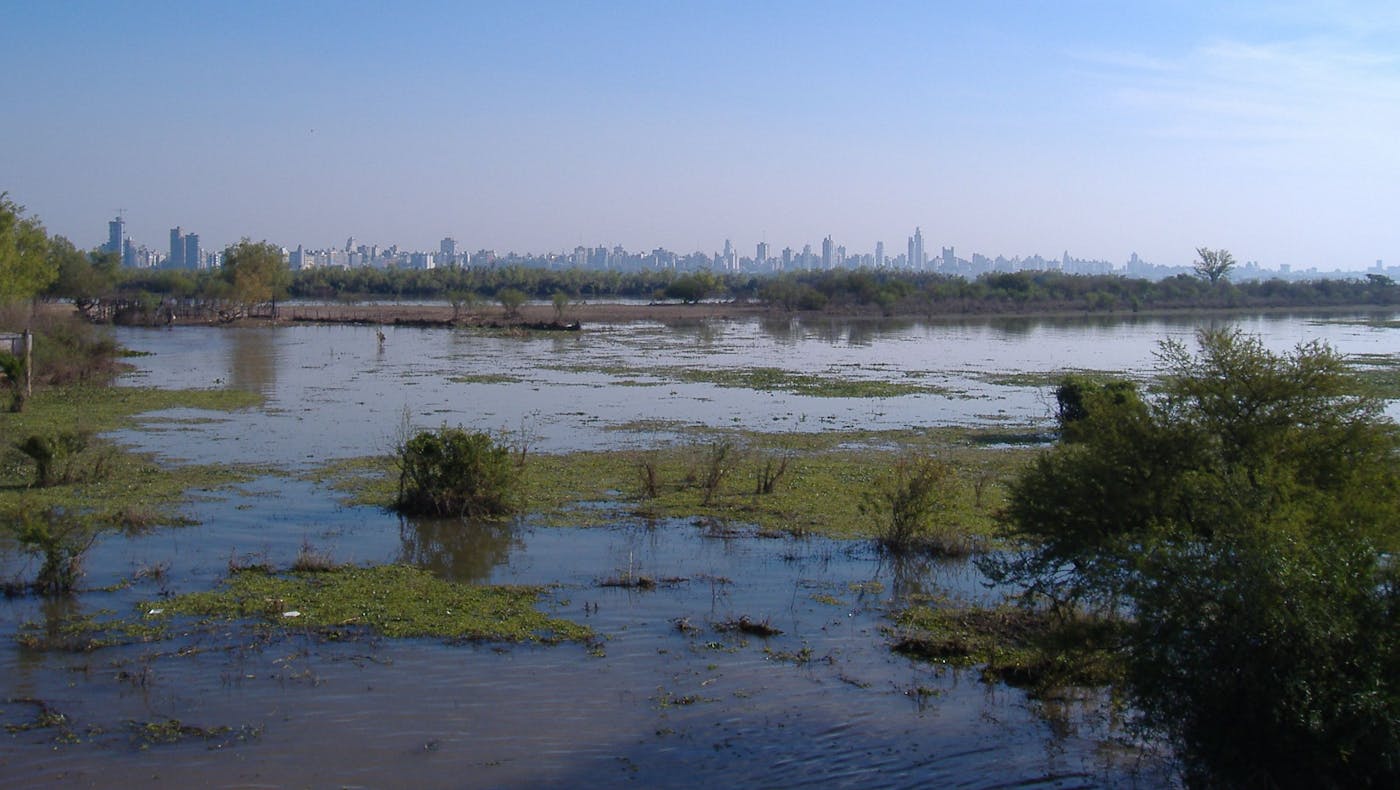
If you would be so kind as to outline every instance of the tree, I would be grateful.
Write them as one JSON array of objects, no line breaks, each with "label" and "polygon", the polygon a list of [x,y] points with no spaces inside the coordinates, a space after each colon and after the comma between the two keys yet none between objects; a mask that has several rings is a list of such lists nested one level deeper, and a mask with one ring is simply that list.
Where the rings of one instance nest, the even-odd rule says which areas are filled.
[{"label": "tree", "polygon": [[695,304],[709,296],[718,289],[719,283],[716,277],[708,272],[697,272],[683,275],[666,287],[665,294],[666,298],[679,299],[688,304]]},{"label": "tree", "polygon": [[1201,332],[1196,354],[1171,341],[1160,350],[1161,382],[1153,399],[1125,395],[1122,384],[1061,390],[1062,442],[1031,465],[1012,485],[1007,520],[1029,547],[1013,559],[983,563],[996,579],[1022,585],[1029,596],[1125,615],[1127,686],[1143,727],[1170,738],[1194,781],[1231,786],[1394,786],[1400,779],[1400,570],[1389,555],[1400,542],[1400,434],[1331,348],[1304,344],[1288,355],[1274,355],[1236,332]]},{"label": "tree", "polygon": [[507,319],[519,318],[521,306],[522,307],[528,299],[526,293],[514,288],[502,288],[496,294],[496,298],[503,308]]},{"label": "tree", "polygon": [[24,208],[16,204],[8,198],[8,193],[0,192],[0,304],[29,299],[41,293],[58,275],[47,255],[49,246],[47,236],[41,223],[36,219],[24,217]]},{"label": "tree", "polygon": [[452,289],[447,292],[446,297],[453,309],[452,322],[461,320],[463,313],[473,311],[481,299],[476,292],[468,289]]},{"label": "tree", "polygon": [[238,244],[228,247],[225,251],[221,274],[221,278],[228,287],[228,299],[237,306],[235,317],[246,314],[253,305],[273,302],[280,298],[285,298],[290,279],[290,272],[280,249],[266,241],[255,243],[244,237]]},{"label": "tree", "polygon": [[100,299],[113,294],[119,278],[120,256],[113,252],[105,251],[86,253],[78,250],[72,243],[62,236],[55,236],[50,242],[48,252],[49,263],[56,272],[56,278],[46,289],[45,293],[51,296],[70,298],[79,311],[89,316]]},{"label": "tree", "polygon": [[1214,284],[1226,276],[1235,265],[1233,257],[1229,251],[1223,249],[1213,250],[1206,247],[1197,247],[1198,260],[1193,263],[1193,269],[1198,276]]},{"label": "tree", "polygon": [[563,320],[566,312],[570,306],[571,300],[568,294],[562,290],[558,290],[553,293],[552,302],[554,310],[555,322],[560,324]]}]

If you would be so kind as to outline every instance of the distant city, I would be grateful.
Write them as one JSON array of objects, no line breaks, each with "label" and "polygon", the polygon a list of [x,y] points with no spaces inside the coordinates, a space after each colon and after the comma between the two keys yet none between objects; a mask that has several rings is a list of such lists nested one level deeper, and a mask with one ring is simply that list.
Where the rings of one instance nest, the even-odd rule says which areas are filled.
[{"label": "distant city", "polygon": [[[289,266],[295,270],[323,267],[359,267],[425,269],[476,266],[521,266],[628,271],[672,270],[764,275],[793,271],[879,269],[947,274],[971,279],[984,274],[1027,270],[1092,275],[1114,274],[1156,280],[1194,272],[1190,264],[1162,265],[1144,260],[1134,253],[1123,263],[1072,257],[1067,250],[1057,258],[988,256],[978,253],[960,258],[953,247],[941,247],[938,255],[928,255],[921,227],[916,227],[899,254],[889,255],[882,240],[869,252],[852,252],[828,235],[815,251],[810,243],[797,250],[790,246],[775,252],[766,241],[757,243],[753,256],[741,255],[728,238],[721,251],[680,253],[657,247],[649,252],[630,251],[620,246],[575,247],[571,252],[529,253],[461,250],[453,237],[443,237],[436,251],[406,251],[398,247],[358,244],[352,235],[341,248],[282,248]],[[140,269],[214,269],[222,265],[223,250],[204,250],[198,234],[172,227],[167,248],[155,249],[127,237],[124,217],[118,216],[108,223],[108,241],[100,249],[119,253],[124,267]],[[1364,272],[1310,268],[1295,270],[1286,265],[1266,270],[1253,261],[1242,261],[1229,275],[1236,280],[1286,279],[1293,280],[1354,278],[1369,273],[1400,277],[1400,266],[1385,267],[1381,259]]]}]

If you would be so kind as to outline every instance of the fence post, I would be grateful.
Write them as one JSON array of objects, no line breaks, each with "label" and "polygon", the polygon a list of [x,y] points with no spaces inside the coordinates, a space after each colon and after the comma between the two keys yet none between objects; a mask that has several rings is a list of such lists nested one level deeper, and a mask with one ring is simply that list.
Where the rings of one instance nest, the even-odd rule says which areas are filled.
[{"label": "fence post", "polygon": [[27,327],[22,334],[24,350],[25,392],[26,399],[32,398],[32,359],[33,335]]}]

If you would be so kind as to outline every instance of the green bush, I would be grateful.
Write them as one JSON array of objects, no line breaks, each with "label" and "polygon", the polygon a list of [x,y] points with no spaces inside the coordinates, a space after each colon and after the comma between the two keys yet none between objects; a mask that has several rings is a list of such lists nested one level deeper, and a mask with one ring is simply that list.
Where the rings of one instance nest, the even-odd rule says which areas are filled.
[{"label": "green bush", "polygon": [[497,443],[486,433],[465,431],[460,428],[442,427],[435,432],[423,431],[402,443],[397,452],[400,477],[395,508],[404,514],[445,516],[498,517],[518,511],[520,504],[520,469],[512,458],[508,447]]},{"label": "green bush", "polygon": [[952,517],[957,508],[958,487],[954,468],[947,463],[928,456],[900,460],[888,474],[876,482],[874,489],[866,494],[861,505],[862,512],[875,518],[878,523],[876,530],[877,542],[887,551],[898,554],[920,551],[948,556],[965,556],[973,550],[970,540],[953,527]]},{"label": "green bush", "polygon": [[1005,516],[1026,550],[981,563],[995,580],[1022,586],[1027,600],[1094,606],[1106,614],[1126,615],[1127,690],[1141,726],[1171,741],[1192,785],[1236,787],[1366,787],[1400,785],[1400,567],[1394,557],[1400,542],[1400,430],[1383,415],[1383,402],[1364,394],[1339,354],[1320,344],[1302,344],[1290,355],[1277,355],[1236,332],[1202,331],[1195,355],[1175,341],[1162,344],[1162,376],[1147,398],[1125,384],[1062,386],[1058,394],[1063,441],[1032,464],[1014,482]]},{"label": "green bush", "polygon": [[[35,487],[46,487],[76,482],[85,478],[85,472],[77,462],[79,457],[88,447],[90,436],[87,432],[71,432],[63,431],[50,436],[34,433],[15,445],[15,449],[35,463]],[[89,470],[92,475],[100,475],[104,472],[99,461],[98,469]]]},{"label": "green bush", "polygon": [[42,510],[21,507],[8,514],[0,514],[0,521],[11,523],[16,540],[25,552],[42,556],[43,564],[30,588],[38,594],[51,596],[64,595],[72,592],[82,574],[82,559],[95,540],[96,531],[84,522],[51,508]]}]

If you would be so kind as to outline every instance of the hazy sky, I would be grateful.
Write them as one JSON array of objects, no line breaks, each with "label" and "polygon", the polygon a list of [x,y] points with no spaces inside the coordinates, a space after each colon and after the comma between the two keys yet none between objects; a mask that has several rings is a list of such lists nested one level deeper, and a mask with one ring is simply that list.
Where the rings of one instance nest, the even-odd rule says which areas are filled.
[{"label": "hazy sky", "polygon": [[1264,266],[1347,268],[1400,263],[1400,3],[1049,2],[569,2],[415,3],[0,0],[0,189],[82,248],[105,242],[107,220],[123,207],[133,239],[163,249],[175,224],[199,234],[207,250],[247,236],[286,245],[341,246],[351,234],[360,242],[431,250],[448,234],[463,248],[545,252],[599,245],[713,252],[729,237],[745,255],[764,237],[777,250],[831,237],[852,252],[901,252],[915,225],[922,225],[930,253],[952,244],[959,254],[1070,255],[1122,262],[1133,252],[1157,263],[1188,263],[1196,246],[1222,247]]}]

